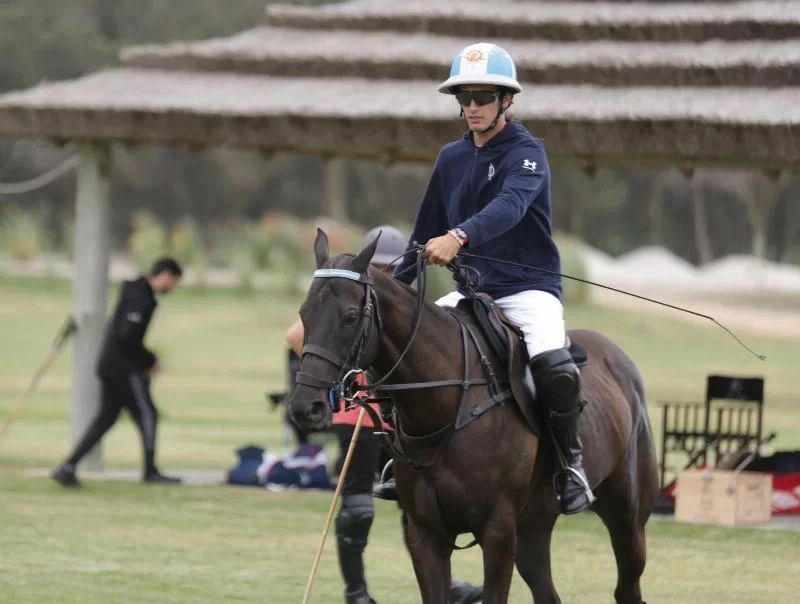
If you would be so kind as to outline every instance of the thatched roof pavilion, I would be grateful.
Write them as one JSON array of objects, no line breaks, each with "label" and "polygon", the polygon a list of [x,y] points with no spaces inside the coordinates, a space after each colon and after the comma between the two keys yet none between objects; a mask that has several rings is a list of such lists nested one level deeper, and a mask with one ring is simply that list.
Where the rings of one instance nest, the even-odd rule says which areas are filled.
[{"label": "thatched roof pavilion", "polygon": [[229,145],[275,151],[298,151],[399,161],[431,161],[444,141],[458,135],[461,127],[453,101],[436,91],[436,83],[446,75],[451,56],[464,45],[487,36],[505,46],[517,59],[524,90],[515,102],[516,113],[546,142],[555,162],[607,165],[671,166],[680,163],[796,169],[800,163],[800,145],[796,144],[800,110],[800,5],[784,1],[719,4],[554,3],[510,2],[360,0],[312,8],[270,5],[264,14],[268,24],[229,37],[190,43],[130,47],[121,52],[121,66],[65,82],[49,83],[0,97],[0,133],[6,135],[192,146]]},{"label": "thatched roof pavilion", "polygon": [[463,128],[453,99],[438,93],[435,85],[445,77],[453,54],[474,41],[498,41],[516,56],[524,92],[515,99],[515,112],[537,136],[543,138],[553,164],[576,164],[591,171],[599,166],[681,167],[688,175],[696,165],[764,169],[772,174],[800,168],[800,4],[789,1],[654,4],[586,2],[475,2],[471,0],[365,0],[311,9],[271,5],[265,12],[266,25],[227,38],[124,49],[120,65],[69,81],[51,82],[0,96],[0,135],[78,142],[80,149],[77,198],[75,312],[80,323],[73,373],[73,438],[90,421],[100,394],[92,366],[101,342],[106,306],[110,219],[109,180],[113,143],[201,147],[232,146],[271,152],[319,153],[327,157],[330,172],[341,156],[430,163],[443,143],[460,135]]}]

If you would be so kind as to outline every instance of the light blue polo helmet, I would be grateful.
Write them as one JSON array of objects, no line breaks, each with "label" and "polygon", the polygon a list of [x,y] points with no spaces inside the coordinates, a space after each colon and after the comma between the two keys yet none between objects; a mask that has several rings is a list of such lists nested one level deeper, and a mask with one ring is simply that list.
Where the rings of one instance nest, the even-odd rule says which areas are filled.
[{"label": "light blue polo helmet", "polygon": [[517,71],[513,60],[507,51],[500,46],[490,43],[481,42],[467,46],[457,54],[452,63],[449,78],[440,84],[438,91],[445,94],[456,94],[462,85],[494,85],[504,87],[518,93],[522,90],[517,78]]}]

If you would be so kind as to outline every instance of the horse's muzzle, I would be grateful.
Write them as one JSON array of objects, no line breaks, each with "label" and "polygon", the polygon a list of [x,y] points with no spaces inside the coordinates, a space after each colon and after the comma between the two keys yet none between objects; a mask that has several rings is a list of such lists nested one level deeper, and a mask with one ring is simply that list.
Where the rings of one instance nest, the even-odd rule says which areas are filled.
[{"label": "horse's muzzle", "polygon": [[291,418],[299,428],[305,431],[326,431],[331,428],[332,420],[332,413],[329,404],[314,391],[309,392],[315,395],[308,398],[297,397],[298,391],[303,388],[298,385],[289,397],[287,403]]}]

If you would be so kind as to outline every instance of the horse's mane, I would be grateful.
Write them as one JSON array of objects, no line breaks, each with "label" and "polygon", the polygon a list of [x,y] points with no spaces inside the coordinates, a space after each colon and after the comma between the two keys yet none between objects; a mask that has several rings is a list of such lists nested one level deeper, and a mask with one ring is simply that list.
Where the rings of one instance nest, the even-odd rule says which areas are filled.
[{"label": "horse's mane", "polygon": [[[410,294],[416,299],[418,295],[417,290],[409,285],[394,278],[390,275],[370,264],[368,274],[372,277],[377,289],[378,284],[381,283],[390,287],[398,287]],[[329,260],[328,264],[330,268],[346,269],[351,270],[353,261],[357,255],[353,253],[343,253]],[[455,320],[451,312],[437,305],[429,300],[424,300],[424,309],[436,317],[444,321],[453,321]]]},{"label": "horse's mane", "polygon": [[332,258],[328,261],[328,265],[332,268],[347,269],[351,269],[352,262],[355,258],[357,254],[351,253],[343,253],[339,255]]}]

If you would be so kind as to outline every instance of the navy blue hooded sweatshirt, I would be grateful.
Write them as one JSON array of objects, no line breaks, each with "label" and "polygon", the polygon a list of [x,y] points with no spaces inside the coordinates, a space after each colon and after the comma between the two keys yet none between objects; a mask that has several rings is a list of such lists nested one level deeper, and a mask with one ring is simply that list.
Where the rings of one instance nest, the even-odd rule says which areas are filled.
[{"label": "navy blue hooded sweatshirt", "polygon": [[[452,228],[459,227],[469,236],[465,252],[530,265],[556,273],[560,272],[560,256],[552,238],[551,213],[550,171],[542,141],[533,137],[520,122],[510,122],[482,147],[475,147],[470,131],[463,137],[444,146],[440,152],[418,211],[410,240],[423,244]],[[461,264],[475,268],[481,275],[479,290],[497,299],[527,290],[542,290],[562,299],[561,280],[559,276],[500,263],[460,256]],[[410,285],[416,277],[414,269],[415,257],[409,253],[395,271],[396,278]]]}]

